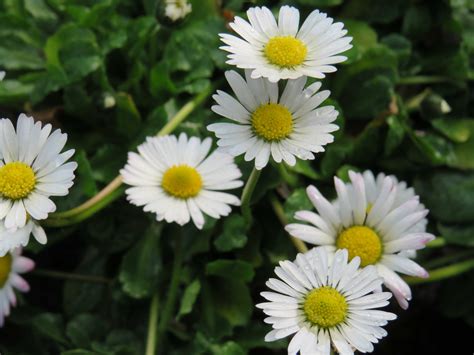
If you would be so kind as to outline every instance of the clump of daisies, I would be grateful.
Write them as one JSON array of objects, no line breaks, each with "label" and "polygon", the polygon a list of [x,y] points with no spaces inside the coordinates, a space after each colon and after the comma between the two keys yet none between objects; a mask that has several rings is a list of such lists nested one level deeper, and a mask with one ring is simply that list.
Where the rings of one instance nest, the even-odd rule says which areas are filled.
[{"label": "clump of daisies", "polygon": [[407,188],[406,183],[400,182],[394,177],[380,174],[375,178],[372,172],[357,173],[350,171],[350,183],[345,183],[336,177],[334,179],[337,196],[336,200],[329,202],[314,185],[307,188],[307,194],[318,212],[300,211],[295,214],[295,218],[308,224],[293,223],[286,226],[286,230],[293,236],[311,244],[323,246],[331,255],[339,249],[347,249],[350,259],[358,257],[362,266],[374,265],[378,273],[384,279],[384,284],[395,296],[401,307],[406,309],[411,298],[411,289],[397,273],[420,277],[428,277],[427,271],[410,258],[414,250],[423,249],[427,243],[435,238],[432,234],[426,232],[426,217],[428,213],[411,187]]},{"label": "clump of daisies", "polygon": [[10,312],[11,306],[16,306],[17,300],[15,293],[15,289],[21,292],[29,292],[29,284],[19,275],[31,271],[35,265],[31,259],[21,256],[21,248],[17,248],[10,251],[0,258],[0,326],[1,328],[4,324],[5,317],[9,316]]},{"label": "clump of daisies", "polygon": [[[334,123],[339,113],[331,106],[320,106],[330,95],[329,90],[319,91],[322,82],[316,82],[306,87],[307,77],[324,78],[326,73],[337,71],[333,64],[343,62],[347,58],[338,54],[351,48],[351,37],[346,37],[347,32],[342,23],[333,23],[333,19],[317,10],[313,11],[300,27],[298,9],[288,6],[284,6],[279,10],[278,21],[267,7],[251,7],[247,12],[249,22],[237,16],[229,25],[241,38],[228,34],[221,34],[221,39],[227,45],[220,48],[230,53],[227,63],[245,70],[245,80],[236,71],[227,71],[226,77],[235,97],[219,90],[213,98],[218,103],[211,109],[216,113],[234,122],[231,123],[218,123],[209,125],[208,129],[217,135],[219,148],[235,156],[243,154],[246,161],[255,160],[255,168],[259,170],[266,166],[271,157],[277,163],[284,162],[292,166],[296,164],[296,158],[303,160],[314,159],[316,154],[324,151],[324,146],[334,141],[332,133],[339,128]],[[280,85],[279,80],[287,80],[285,86]]]},{"label": "clump of daisies", "polygon": [[198,137],[188,137],[183,132],[180,136],[148,137],[145,143],[138,146],[138,154],[133,152],[129,153],[127,165],[120,171],[124,182],[132,187],[126,190],[128,200],[138,206],[144,206],[144,211],[155,213],[158,221],[164,220],[169,223],[175,222],[182,226],[192,220],[197,228],[201,229],[205,222],[203,213],[217,219],[230,213],[232,205],[237,206],[241,203],[236,196],[221,191],[242,187],[243,182],[239,179],[242,174],[235,164],[232,156],[221,152],[215,151],[209,155],[212,141],[209,137],[201,141]]},{"label": "clump of daisies", "polygon": [[35,122],[32,117],[21,114],[18,119],[16,129],[9,119],[0,119],[0,257],[13,248],[26,245],[31,232],[39,243],[46,243],[46,235],[43,230],[36,222],[47,218],[48,214],[56,210],[56,205],[49,197],[67,195],[70,188],[73,184],[74,171],[77,167],[77,163],[68,161],[74,153],[73,149],[61,153],[67,141],[67,135],[58,130],[52,131],[52,126],[49,124],[42,126],[41,122]]},{"label": "clump of daisies", "polygon": [[192,11],[192,5],[186,0],[166,0],[165,3],[165,16],[169,18],[174,22],[184,18]]},{"label": "clump of daisies", "polygon": [[305,254],[298,254],[295,261],[282,261],[275,271],[278,278],[270,278],[266,285],[272,290],[263,292],[260,295],[268,301],[257,305],[268,316],[264,321],[272,326],[273,330],[266,335],[265,340],[270,342],[290,336],[293,336],[288,346],[288,354],[314,354],[329,355],[333,346],[341,354],[353,354],[355,349],[363,353],[374,351],[373,343],[386,336],[387,332],[382,327],[396,318],[395,314],[377,309],[387,305],[392,295],[388,292],[376,292],[384,280],[378,275],[374,266],[359,268],[361,260],[358,256],[349,260],[348,250],[339,250],[330,255],[326,248],[318,247]]}]

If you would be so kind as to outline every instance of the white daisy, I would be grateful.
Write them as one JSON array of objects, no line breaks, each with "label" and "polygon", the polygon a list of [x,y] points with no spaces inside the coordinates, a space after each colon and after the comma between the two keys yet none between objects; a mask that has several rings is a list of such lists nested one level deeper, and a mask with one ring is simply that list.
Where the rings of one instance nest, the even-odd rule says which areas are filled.
[{"label": "white daisy", "polygon": [[283,261],[274,269],[279,279],[272,278],[265,284],[275,292],[262,292],[261,295],[268,301],[257,305],[268,316],[264,321],[272,326],[273,330],[266,335],[265,341],[274,341],[295,334],[288,345],[288,354],[317,355],[330,355],[331,343],[339,354],[353,354],[355,349],[363,353],[374,351],[373,344],[388,334],[382,327],[395,318],[394,314],[376,309],[387,305],[391,296],[389,292],[372,293],[383,282],[372,265],[359,269],[360,260],[357,256],[348,263],[348,250],[338,250],[333,259],[324,248],[315,248],[305,254],[298,254],[295,262]]},{"label": "white daisy", "polygon": [[280,10],[277,23],[271,11],[265,7],[256,7],[248,9],[247,14],[250,23],[239,17],[235,17],[234,22],[228,24],[241,38],[228,34],[220,34],[221,40],[227,45],[220,48],[230,53],[227,63],[245,69],[252,69],[252,78],[264,77],[274,82],[284,79],[295,79],[304,75],[320,79],[325,77],[324,73],[336,72],[335,66],[331,65],[345,61],[347,57],[336,55],[351,48],[352,37],[344,37],[348,31],[343,29],[344,23],[333,23],[333,19],[317,10],[313,11],[299,29],[300,15],[298,9],[288,6],[283,6]]},{"label": "white daisy", "polygon": [[0,71],[0,80],[1,82],[4,78],[6,74],[4,71]]},{"label": "white daisy", "polygon": [[21,256],[21,248],[17,248],[0,258],[0,327],[4,326],[4,320],[6,316],[9,316],[11,306],[16,306],[17,298],[16,300],[15,289],[21,292],[29,292],[29,284],[19,275],[31,271],[34,267],[34,263],[31,259]]},{"label": "white daisy", "polygon": [[17,248],[20,246],[25,246],[28,244],[30,237],[31,233],[40,244],[45,244],[47,240],[46,234],[43,228],[33,220],[31,218],[24,227],[9,230],[5,228],[4,224],[0,222],[0,257],[2,257],[12,250]]},{"label": "white daisy", "polygon": [[426,233],[425,226],[425,218],[428,212],[420,203],[418,197],[402,183],[390,176],[379,175],[376,181],[369,171],[362,174],[350,171],[349,175],[352,183],[345,184],[338,178],[334,177],[337,199],[332,203],[323,197],[316,187],[310,185],[307,190],[308,196],[317,210],[318,214],[308,211],[298,211],[294,218],[311,224],[291,224],[286,226],[286,230],[293,236],[312,244],[326,246],[329,252],[333,252],[337,249],[348,249],[350,258],[360,256],[362,266],[373,264],[383,278],[385,286],[392,291],[401,307],[406,309],[411,298],[411,291],[408,285],[396,272],[419,277],[428,277],[427,271],[409,258],[412,251],[424,248],[426,243],[435,238],[432,234]]},{"label": "white daisy", "polygon": [[307,77],[288,81],[283,92],[280,97],[278,84],[262,78],[252,79],[249,71],[245,71],[246,81],[236,71],[227,71],[225,75],[237,99],[222,91],[218,91],[213,97],[217,104],[211,107],[214,112],[235,122],[236,123],[217,123],[207,126],[208,130],[214,132],[219,139],[217,143],[220,149],[234,156],[245,153],[245,161],[255,160],[255,167],[260,170],[267,165],[270,155],[278,163],[284,161],[290,165],[294,165],[296,161],[295,157],[303,160],[314,159],[314,153],[323,152],[326,144],[333,142],[334,138],[330,133],[337,130],[338,126],[332,123],[337,117],[338,113],[333,106],[317,107],[331,95],[328,90],[318,92],[321,86],[319,81],[305,88]]},{"label": "white daisy", "polygon": [[131,152],[128,156],[128,163],[121,172],[124,182],[132,187],[126,190],[128,200],[138,206],[145,206],[144,211],[156,213],[158,222],[164,219],[167,223],[175,222],[183,226],[192,219],[197,228],[201,229],[204,224],[203,212],[216,219],[227,215],[232,211],[230,205],[239,205],[240,201],[236,196],[219,191],[238,188],[244,183],[238,180],[242,174],[235,164],[232,156],[216,151],[207,156],[211,147],[212,140],[208,137],[202,141],[196,137],[188,138],[183,132],[178,139],[174,136],[156,137],[148,137],[145,143],[138,146],[138,154]]},{"label": "white daisy", "polygon": [[165,3],[166,4],[165,11],[165,15],[173,21],[176,21],[185,17],[192,11],[192,5],[187,2],[189,1],[185,0],[166,0]]},{"label": "white daisy", "polygon": [[77,167],[77,163],[73,162],[65,163],[74,153],[73,149],[60,153],[66,143],[67,135],[58,130],[51,132],[52,128],[49,123],[43,127],[41,122],[34,122],[33,118],[21,114],[18,120],[16,131],[11,121],[7,119],[0,120],[0,220],[4,220],[4,224],[7,229],[21,228],[25,226],[29,216],[36,220],[46,219],[49,213],[55,211],[56,207],[50,196],[63,196],[68,194],[69,188],[73,185],[74,171]]}]

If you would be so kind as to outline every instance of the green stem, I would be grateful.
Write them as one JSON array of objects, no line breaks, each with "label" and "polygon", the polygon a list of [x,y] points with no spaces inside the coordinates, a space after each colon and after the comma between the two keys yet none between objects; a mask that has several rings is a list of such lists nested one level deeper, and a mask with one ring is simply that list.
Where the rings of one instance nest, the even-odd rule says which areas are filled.
[{"label": "green stem", "polygon": [[471,259],[454,264],[429,271],[430,277],[425,279],[414,277],[406,277],[404,278],[407,283],[413,285],[419,284],[428,283],[439,281],[459,275],[470,270],[474,269],[474,259]]},{"label": "green stem", "polygon": [[31,275],[50,278],[73,281],[94,283],[109,284],[113,281],[104,277],[92,275],[86,275],[73,273],[61,272],[52,270],[42,269],[35,269],[31,274]]},{"label": "green stem", "polygon": [[427,243],[426,246],[428,248],[438,248],[442,247],[446,245],[446,243],[445,239],[441,237],[438,237],[433,240]]},{"label": "green stem", "polygon": [[252,221],[252,216],[250,206],[250,201],[261,173],[261,170],[257,170],[254,166],[252,171],[243,190],[241,198],[241,208],[242,214],[247,223],[250,225]]},{"label": "green stem", "polygon": [[429,84],[451,82],[452,80],[451,78],[442,76],[413,76],[409,77],[401,78],[398,82],[399,85],[412,85]]},{"label": "green stem", "polygon": [[169,323],[173,315],[178,291],[183,258],[183,254],[181,237],[181,233],[178,232],[175,239],[175,252],[172,270],[171,280],[167,294],[167,296],[158,326],[157,332],[156,341],[159,347],[158,349],[158,353],[162,353],[164,349],[163,343],[163,339],[165,335],[168,328]]},{"label": "green stem", "polygon": [[469,248],[471,249],[464,250],[457,253],[450,253],[447,255],[439,257],[428,262],[424,265],[425,267],[430,269],[444,265],[452,264],[453,263],[457,261],[474,255],[474,248]]},{"label": "green stem", "polygon": [[[281,224],[284,226],[288,224],[288,221],[284,212],[283,206],[282,206],[275,195],[271,195],[270,198],[270,202],[274,211],[274,212],[277,216]],[[290,238],[292,242],[298,251],[302,253],[306,253],[308,250],[308,248],[305,243],[301,240],[292,236],[290,236]]]},{"label": "green stem", "polygon": [[148,328],[147,340],[146,347],[146,355],[156,355],[157,333],[158,312],[159,308],[159,299],[158,292],[156,292],[151,301],[150,306],[150,310]]},{"label": "green stem", "polygon": [[[113,180],[96,195],[79,206],[67,211],[50,214],[48,219],[42,222],[43,225],[51,227],[61,227],[78,223],[90,217],[104,208],[116,199],[123,193],[123,189],[118,189],[124,184],[120,175]],[[175,130],[177,126],[185,120],[193,110],[201,104],[212,93],[212,87],[211,85],[192,100],[183,106],[169,122],[158,132],[157,136],[163,136],[168,134]]]}]

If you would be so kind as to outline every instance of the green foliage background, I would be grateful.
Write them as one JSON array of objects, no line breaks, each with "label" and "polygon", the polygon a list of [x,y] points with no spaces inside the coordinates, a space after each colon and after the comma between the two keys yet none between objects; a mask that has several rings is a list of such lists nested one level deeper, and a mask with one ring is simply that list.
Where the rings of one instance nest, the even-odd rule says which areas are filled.
[{"label": "green foliage background", "polygon": [[[284,171],[275,166],[266,167],[253,198],[254,226],[246,226],[237,208],[229,218],[208,221],[200,233],[191,224],[182,229],[155,223],[153,217],[128,204],[123,196],[89,220],[73,226],[47,230],[49,242],[46,246],[30,244],[25,252],[36,261],[38,268],[94,276],[94,282],[49,279],[38,273],[26,276],[32,286],[0,332],[0,352],[4,354],[123,355],[144,353],[150,298],[156,291],[166,298],[176,233],[182,233],[185,263],[181,273],[176,314],[161,347],[166,354],[284,354],[286,342],[264,343],[263,336],[269,329],[254,304],[262,301],[259,295],[278,260],[295,258],[296,251],[271,208],[271,197],[283,202],[288,219],[298,209],[310,207],[302,189],[312,182],[330,195],[333,174],[345,178],[349,168],[390,173],[414,186],[430,211],[429,231],[445,239],[446,245],[418,253],[422,264],[433,269],[457,257],[473,258],[474,236],[474,4],[468,0],[359,0],[229,1],[195,0],[193,13],[184,21],[173,24],[163,17],[163,3],[155,0],[0,0],[0,68],[7,71],[7,79],[0,84],[0,110],[2,117],[14,118],[24,111],[69,133],[68,146],[76,148],[79,167],[75,185],[69,197],[56,200],[60,210],[71,208],[91,197],[116,176],[128,153],[148,135],[155,134],[189,99],[211,87],[229,90],[223,80],[225,53],[219,50],[218,33],[230,30],[225,26],[234,13],[242,16],[249,5],[266,5],[276,10],[283,4],[297,5],[305,16],[316,7],[345,24],[355,41],[346,61],[322,83],[333,92],[330,101],[338,107],[340,129],[333,144],[313,162],[302,162]],[[453,341],[467,353],[473,351],[470,339],[474,325],[474,271],[445,281],[414,286],[414,299],[408,312],[391,305],[400,318],[388,326],[389,336],[376,347],[376,354],[450,353]],[[210,136],[204,126],[217,120],[207,100],[176,130],[199,136]],[[252,166],[238,159],[246,179]],[[456,340],[445,336],[448,329],[457,333]]]}]

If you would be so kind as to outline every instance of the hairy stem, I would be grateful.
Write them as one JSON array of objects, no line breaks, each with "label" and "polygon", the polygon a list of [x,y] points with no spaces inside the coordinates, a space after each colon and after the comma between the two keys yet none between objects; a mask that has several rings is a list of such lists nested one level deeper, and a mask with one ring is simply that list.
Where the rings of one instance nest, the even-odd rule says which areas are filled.
[{"label": "hairy stem", "polygon": [[442,76],[412,76],[408,77],[401,78],[398,82],[399,85],[414,85],[429,84],[440,83],[451,82],[452,80],[451,78]]},{"label": "hairy stem", "polygon": [[[271,205],[281,224],[284,226],[288,224],[288,221],[285,215],[283,207],[275,195],[271,195],[270,200]],[[290,238],[292,242],[298,251],[302,253],[306,253],[308,250],[308,248],[305,243],[301,240],[292,236],[290,236]]]},{"label": "hairy stem", "polygon": [[145,355],[156,355],[157,333],[158,314],[159,306],[159,299],[158,292],[156,292],[151,301],[150,306],[148,329],[146,348]]},{"label": "hairy stem", "polygon": [[250,206],[250,201],[259,178],[262,170],[258,170],[254,167],[245,185],[241,198],[241,208],[242,214],[247,223],[250,225],[252,221],[252,216]]},{"label": "hairy stem", "polygon": [[65,280],[72,281],[84,282],[104,284],[111,284],[112,280],[104,277],[93,275],[88,275],[72,273],[56,271],[55,270],[39,269],[35,269],[31,274],[31,275],[50,278]]},{"label": "hairy stem", "polygon": [[464,261],[429,271],[430,277],[425,279],[414,277],[406,277],[404,278],[407,283],[413,285],[419,284],[428,283],[439,281],[453,277],[457,276],[470,270],[474,269],[474,259],[471,259]]},{"label": "hairy stem", "polygon": [[175,238],[175,251],[170,284],[167,292],[167,296],[158,326],[156,338],[156,342],[158,345],[158,353],[163,353],[164,349],[163,342],[164,337],[167,331],[169,323],[173,315],[177,296],[181,272],[182,267],[183,255],[181,236],[181,232],[178,232]]}]

